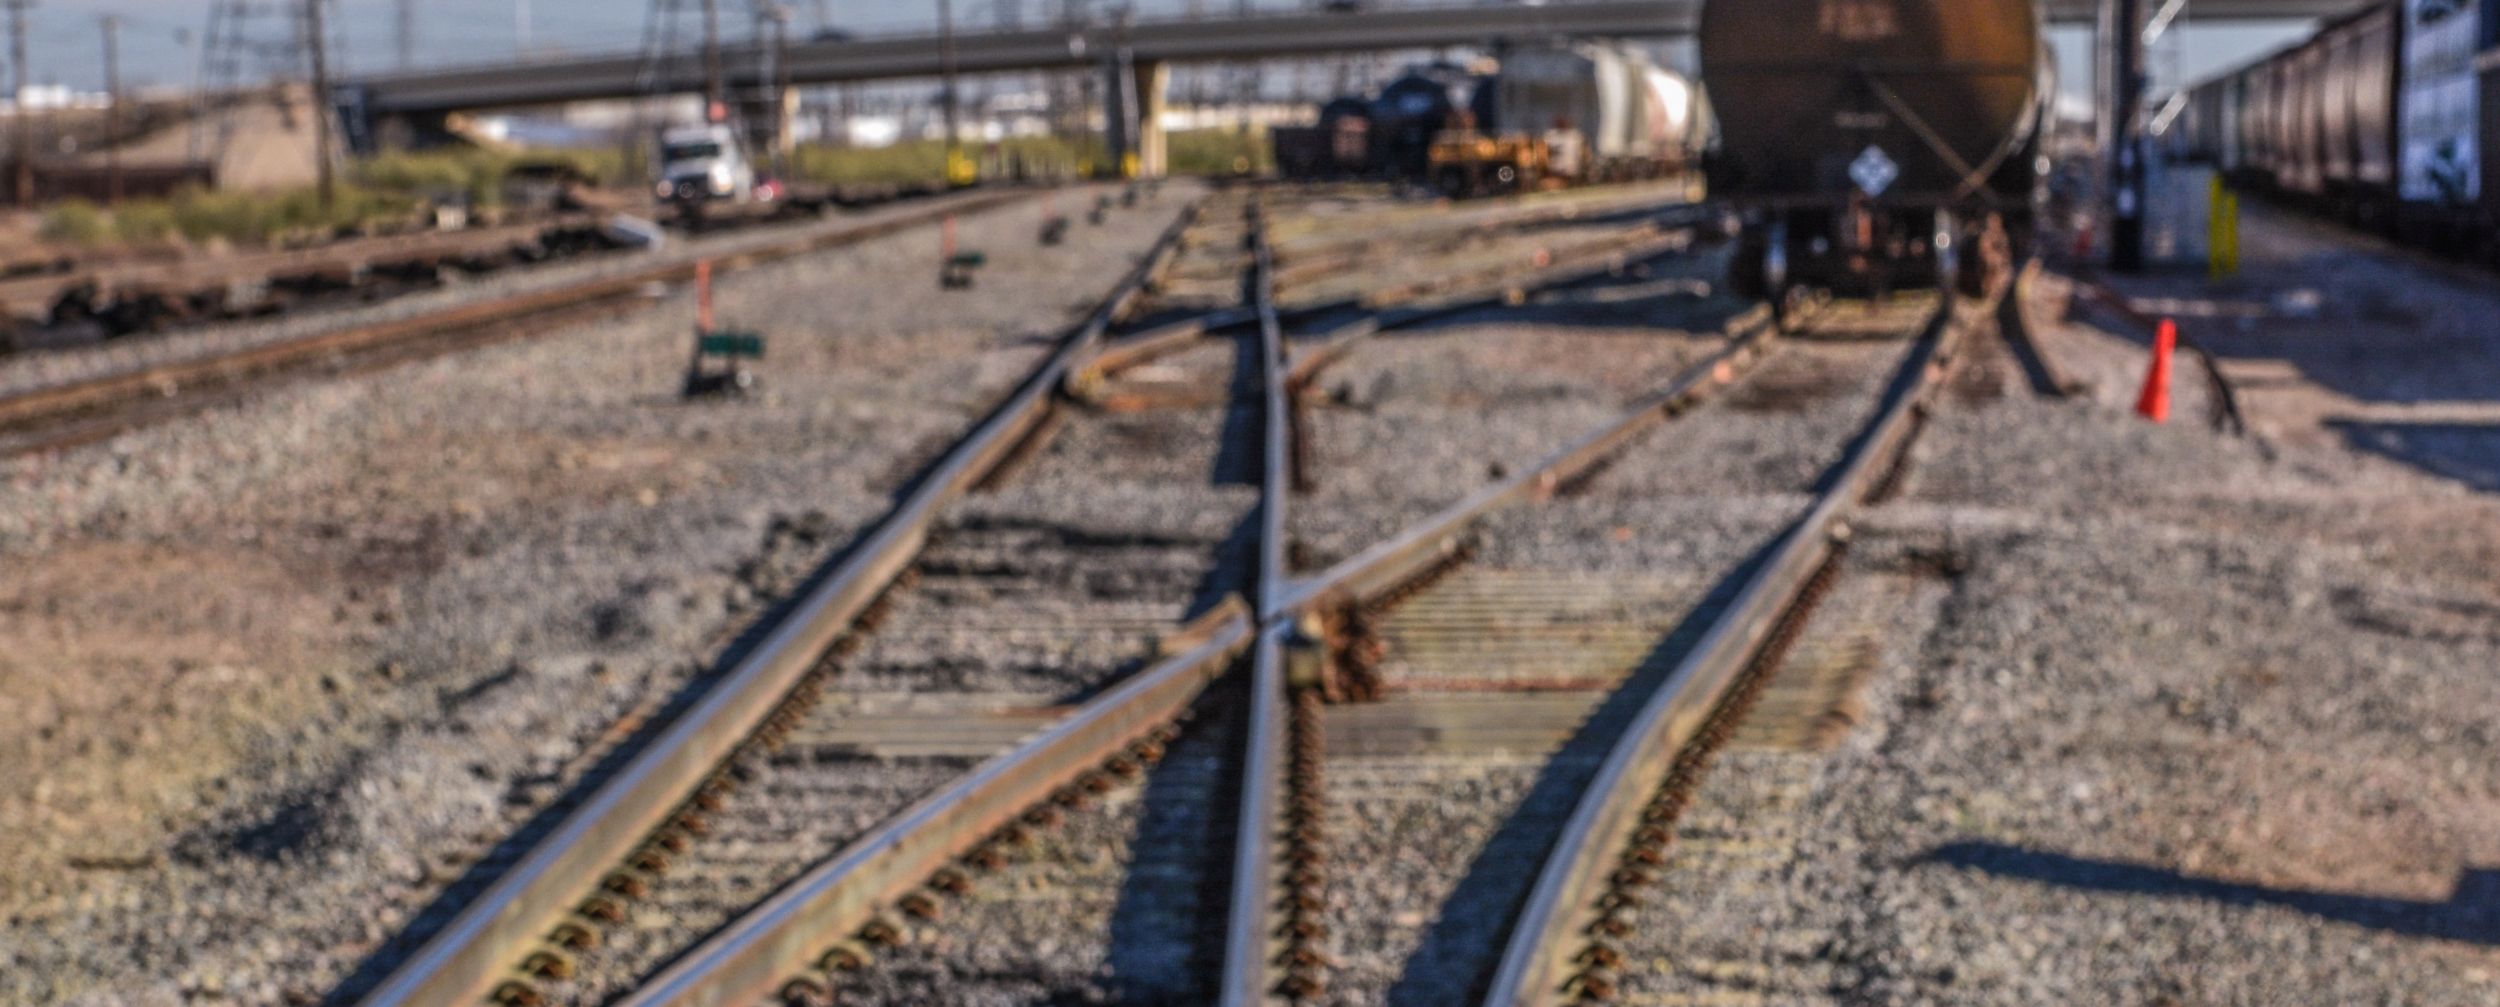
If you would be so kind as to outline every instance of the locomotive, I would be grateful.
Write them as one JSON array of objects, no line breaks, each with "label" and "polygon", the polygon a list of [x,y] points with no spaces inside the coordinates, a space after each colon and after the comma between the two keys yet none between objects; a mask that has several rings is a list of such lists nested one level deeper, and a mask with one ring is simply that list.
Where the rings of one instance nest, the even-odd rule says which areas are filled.
[{"label": "locomotive", "polygon": [[2207,161],[2236,186],[2274,194],[2363,228],[2437,250],[2489,254],[2500,251],[2500,188],[2483,184],[2500,166],[2500,59],[2476,50],[2500,44],[2500,16],[2486,0],[2380,0],[2323,24],[2311,37],[2235,71],[2227,72],[2185,91],[2159,142],[2186,159]]},{"label": "locomotive", "polygon": [[2040,155],[2054,93],[2054,65],[2035,0],[1710,0],[1703,5],[1696,43],[1718,122],[1718,144],[1705,163],[1709,191],[1736,211],[1742,224],[1729,278],[1736,292],[1782,303],[1789,291],[1804,287],[1875,296],[1896,288],[1959,282],[1966,291],[1982,290],[2027,251],[2047,172]]},{"label": "locomotive", "polygon": [[1507,52],[1490,73],[1442,63],[1414,67],[1370,96],[1341,96],[1321,106],[1316,127],[1281,127],[1270,131],[1279,172],[1288,179],[1374,178],[1429,184],[1455,195],[1523,188],[1543,182],[1584,182],[1663,176],[1681,171],[1698,160],[1699,145],[1708,133],[1708,105],[1698,86],[1625,45],[1580,43]]}]

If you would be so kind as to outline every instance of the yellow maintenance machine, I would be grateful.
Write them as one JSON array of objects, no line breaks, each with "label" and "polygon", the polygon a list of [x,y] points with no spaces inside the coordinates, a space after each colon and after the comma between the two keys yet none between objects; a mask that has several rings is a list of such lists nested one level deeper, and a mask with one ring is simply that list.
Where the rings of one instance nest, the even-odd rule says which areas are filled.
[{"label": "yellow maintenance machine", "polygon": [[1552,153],[1547,141],[1540,137],[1509,135],[1490,135],[1473,130],[1451,129],[1437,134],[1428,149],[1428,176],[1433,186],[1446,194],[1462,198],[1497,193],[1519,191],[1544,185],[1552,171]]}]

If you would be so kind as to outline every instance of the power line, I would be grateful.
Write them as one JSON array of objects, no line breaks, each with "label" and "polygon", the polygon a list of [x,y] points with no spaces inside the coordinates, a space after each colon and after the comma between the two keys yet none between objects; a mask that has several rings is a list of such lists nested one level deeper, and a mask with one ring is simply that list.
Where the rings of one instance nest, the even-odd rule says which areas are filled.
[{"label": "power line", "polygon": [[326,212],[333,206],[335,195],[333,156],[332,115],[327,57],[327,40],[323,27],[323,0],[303,0],[302,11],[304,45],[309,53],[311,77],[311,113],[315,124],[317,197],[320,208]]}]

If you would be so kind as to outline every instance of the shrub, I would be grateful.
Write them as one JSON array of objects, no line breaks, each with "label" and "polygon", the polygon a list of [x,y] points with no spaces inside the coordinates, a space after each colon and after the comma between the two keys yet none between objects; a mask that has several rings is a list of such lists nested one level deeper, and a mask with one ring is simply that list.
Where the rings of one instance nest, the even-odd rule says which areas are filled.
[{"label": "shrub", "polygon": [[110,224],[105,214],[93,204],[80,200],[69,200],[58,203],[48,210],[41,224],[39,234],[44,240],[74,244],[92,244],[103,240],[110,232]]},{"label": "shrub", "polygon": [[174,235],[179,228],[172,205],[160,200],[141,200],[124,203],[116,207],[112,213],[113,233],[118,240],[135,243],[162,241]]}]

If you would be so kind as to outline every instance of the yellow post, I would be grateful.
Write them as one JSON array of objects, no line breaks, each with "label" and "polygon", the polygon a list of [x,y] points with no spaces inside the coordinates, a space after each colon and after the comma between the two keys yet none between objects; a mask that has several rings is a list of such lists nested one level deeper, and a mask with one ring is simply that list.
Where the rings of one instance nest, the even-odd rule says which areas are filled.
[{"label": "yellow post", "polygon": [[2212,181],[2209,197],[2209,233],[2208,246],[2209,278],[2217,280],[2236,274],[2238,265],[2238,214],[2236,194],[2229,189],[2217,172]]}]

